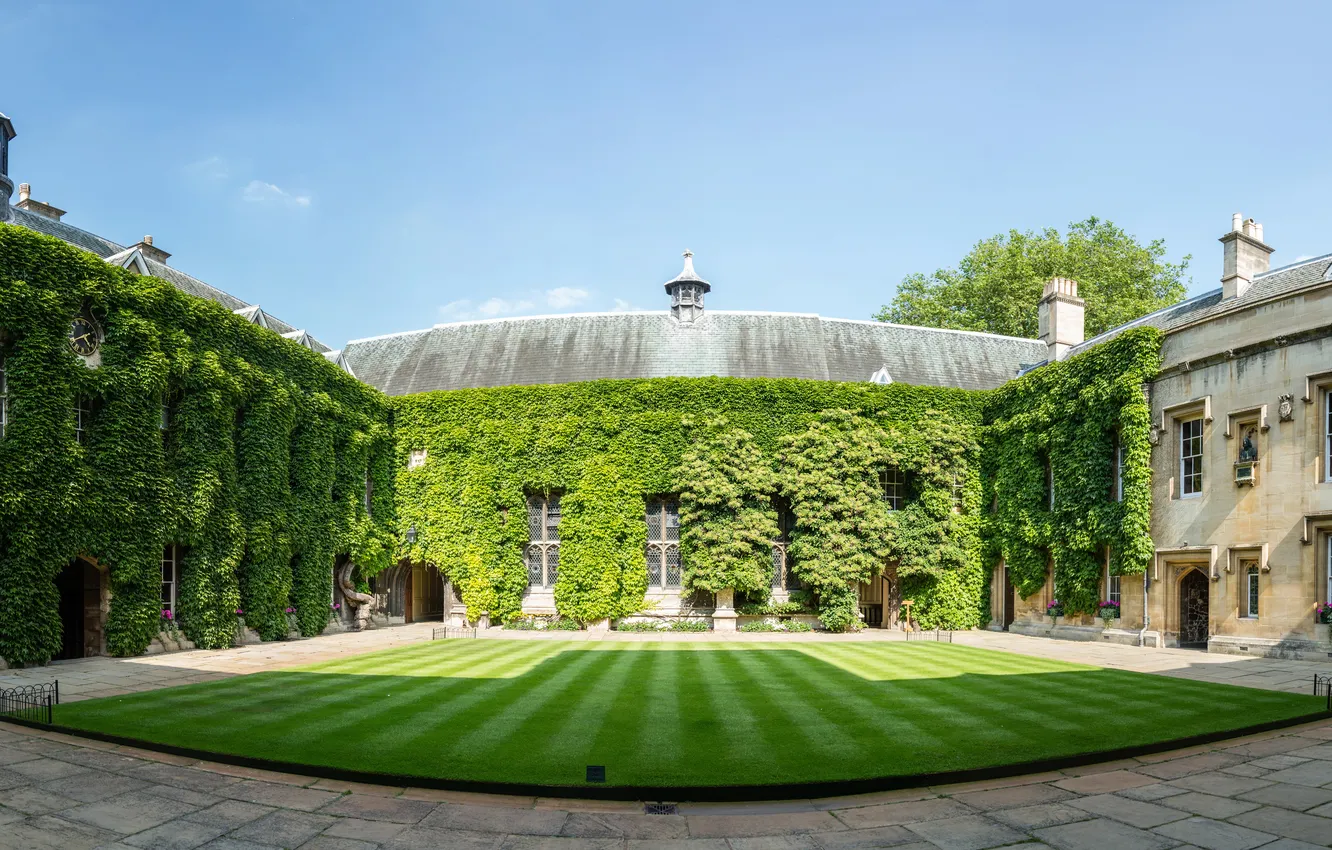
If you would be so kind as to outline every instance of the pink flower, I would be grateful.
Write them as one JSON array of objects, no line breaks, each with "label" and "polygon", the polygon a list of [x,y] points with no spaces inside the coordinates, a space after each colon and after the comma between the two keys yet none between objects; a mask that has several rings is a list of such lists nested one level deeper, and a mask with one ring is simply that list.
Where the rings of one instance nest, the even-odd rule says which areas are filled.
[{"label": "pink flower", "polygon": [[243,610],[239,609],[238,608],[235,612],[237,616],[243,616]]}]

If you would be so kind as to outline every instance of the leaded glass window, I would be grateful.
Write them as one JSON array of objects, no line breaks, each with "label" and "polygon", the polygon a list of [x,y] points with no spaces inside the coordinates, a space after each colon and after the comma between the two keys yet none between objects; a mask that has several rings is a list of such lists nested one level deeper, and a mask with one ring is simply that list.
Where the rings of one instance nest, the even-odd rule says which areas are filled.
[{"label": "leaded glass window", "polygon": [[900,510],[903,505],[905,494],[905,476],[898,467],[890,467],[880,471],[880,496],[892,510]]},{"label": "leaded glass window", "polygon": [[951,496],[952,513],[962,514],[964,509],[964,494],[965,478],[963,473],[955,471],[952,475]]},{"label": "leaded glass window", "polygon": [[795,516],[788,506],[779,501],[777,506],[779,535],[772,543],[772,558],[771,589],[776,590],[798,590],[802,588],[801,582],[792,569],[792,562],[789,551],[790,533],[795,523]]},{"label": "leaded glass window", "polygon": [[656,588],[679,588],[682,584],[682,571],[679,544],[680,521],[677,501],[671,497],[649,499],[646,509],[646,520],[648,532],[646,551],[649,586]]},{"label": "leaded glass window", "polygon": [[545,496],[532,496],[527,499],[529,542],[525,554],[529,587],[553,587],[557,581],[559,560],[559,524],[561,512],[559,495]]},{"label": "leaded glass window", "polygon": [[1203,419],[1197,418],[1180,422],[1180,461],[1181,495],[1187,497],[1201,495],[1203,480]]},{"label": "leaded glass window", "polygon": [[92,400],[85,396],[80,396],[76,400],[73,410],[76,442],[80,444],[86,444],[88,432],[91,426],[92,414]]}]

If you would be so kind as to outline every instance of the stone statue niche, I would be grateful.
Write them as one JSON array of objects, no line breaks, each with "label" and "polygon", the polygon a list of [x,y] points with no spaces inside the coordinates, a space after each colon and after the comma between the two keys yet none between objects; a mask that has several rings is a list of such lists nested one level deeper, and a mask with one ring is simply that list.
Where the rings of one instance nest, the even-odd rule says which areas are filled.
[{"label": "stone statue niche", "polygon": [[1256,442],[1256,435],[1257,431],[1256,427],[1250,426],[1245,429],[1238,459],[1241,462],[1249,462],[1258,460],[1258,450]]}]

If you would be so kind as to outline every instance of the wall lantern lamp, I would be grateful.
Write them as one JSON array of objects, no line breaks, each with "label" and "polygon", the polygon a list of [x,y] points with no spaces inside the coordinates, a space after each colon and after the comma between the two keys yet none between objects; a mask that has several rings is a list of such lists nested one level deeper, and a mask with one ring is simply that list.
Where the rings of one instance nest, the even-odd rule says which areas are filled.
[{"label": "wall lantern lamp", "polygon": [[406,540],[408,544],[415,544],[417,539],[418,534],[416,526],[413,523],[406,532]]}]

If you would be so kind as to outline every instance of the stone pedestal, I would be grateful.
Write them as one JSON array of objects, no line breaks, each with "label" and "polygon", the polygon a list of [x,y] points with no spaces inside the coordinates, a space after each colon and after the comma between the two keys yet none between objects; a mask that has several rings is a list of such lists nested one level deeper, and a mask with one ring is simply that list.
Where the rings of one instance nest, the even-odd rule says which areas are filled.
[{"label": "stone pedestal", "polygon": [[586,623],[586,630],[590,632],[597,632],[602,633],[610,631],[611,620],[604,618]]},{"label": "stone pedestal", "polygon": [[735,632],[737,628],[737,614],[734,608],[734,589],[723,589],[716,594],[716,605],[713,615],[713,630],[717,632]]}]

